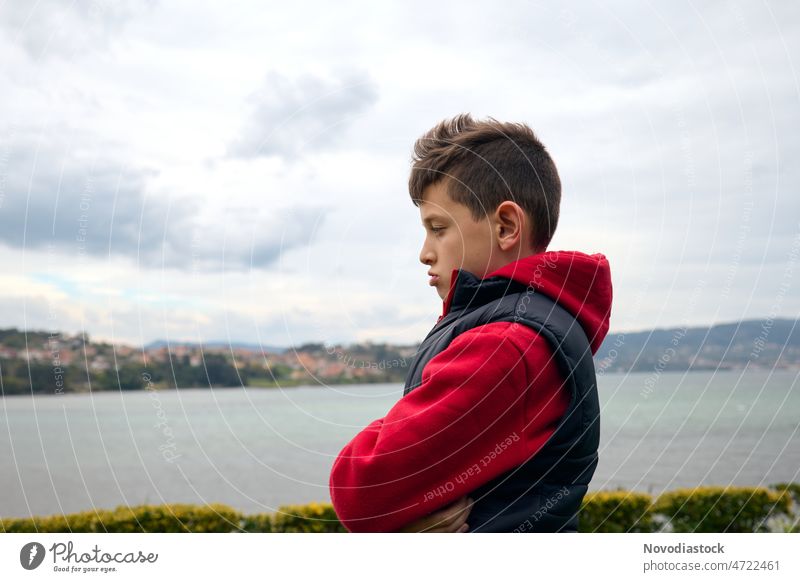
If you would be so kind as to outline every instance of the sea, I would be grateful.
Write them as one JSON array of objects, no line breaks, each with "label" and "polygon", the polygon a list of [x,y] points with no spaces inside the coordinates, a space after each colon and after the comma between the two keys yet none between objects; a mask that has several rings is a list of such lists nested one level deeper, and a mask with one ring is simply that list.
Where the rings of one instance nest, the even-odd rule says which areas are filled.
[{"label": "sea", "polygon": [[[0,397],[0,517],[16,517],[69,513],[128,505],[178,503],[223,503],[246,513],[274,512],[282,505],[329,501],[328,478],[333,461],[346,443],[371,421],[383,417],[402,395],[402,384],[363,384],[280,388],[215,388]],[[702,485],[758,486],[800,480],[800,371],[751,371],[728,371],[599,374],[598,387],[602,411],[599,463],[589,490],[628,489],[657,495],[665,490]]]}]

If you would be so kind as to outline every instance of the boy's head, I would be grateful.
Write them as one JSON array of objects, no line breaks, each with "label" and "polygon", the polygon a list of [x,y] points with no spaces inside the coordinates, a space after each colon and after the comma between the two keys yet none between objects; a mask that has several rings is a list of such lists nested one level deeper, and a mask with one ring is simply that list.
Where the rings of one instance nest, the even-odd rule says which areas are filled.
[{"label": "boy's head", "polygon": [[524,124],[499,122],[490,117],[485,121],[476,121],[467,113],[441,122],[416,141],[409,186],[412,201],[419,208],[426,235],[420,255],[420,261],[430,267],[431,283],[443,300],[449,291],[452,270],[461,268],[481,277],[521,257],[545,251],[555,232],[559,215],[561,184],[555,164],[532,130]]}]

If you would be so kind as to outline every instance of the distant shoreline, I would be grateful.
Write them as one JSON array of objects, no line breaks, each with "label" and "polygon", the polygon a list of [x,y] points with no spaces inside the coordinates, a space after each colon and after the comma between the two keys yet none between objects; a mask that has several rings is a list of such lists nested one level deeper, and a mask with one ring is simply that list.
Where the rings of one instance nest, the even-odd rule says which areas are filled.
[{"label": "distant shoreline", "polygon": [[253,382],[243,385],[219,386],[207,386],[199,385],[176,388],[163,382],[152,382],[151,387],[146,387],[122,390],[116,389],[86,390],[73,390],[61,392],[35,392],[6,394],[0,392],[0,397],[57,396],[100,394],[136,393],[153,391],[158,392],[164,392],[188,390],[229,390],[245,388],[250,389],[263,389],[270,390],[288,388],[300,388],[304,387],[317,388],[324,388],[332,386],[347,386],[389,384],[402,384],[402,382],[392,381],[336,381],[321,383],[316,383],[298,380],[287,380],[279,383],[269,382]]},{"label": "distant shoreline", "polygon": [[[217,386],[207,386],[199,385],[174,388],[163,382],[152,382],[152,389],[148,387],[122,390],[116,389],[86,390],[74,390],[62,392],[51,392],[17,393],[9,394],[1,393],[0,397],[58,396],[75,395],[134,393],[151,391],[160,393],[164,392],[188,390],[208,390],[261,389],[269,390],[289,388],[325,388],[335,386],[348,386],[390,384],[404,384],[395,380],[358,381],[346,380],[317,383],[299,380],[288,380],[278,383],[261,381],[253,382],[243,385]],[[698,374],[708,373],[719,374],[741,374],[744,369],[724,369],[703,368],[692,370],[665,370],[660,374],[669,375]],[[648,376],[652,373],[645,370],[633,371],[610,371],[596,374],[598,378],[605,376]],[[770,372],[797,374],[797,370],[786,368],[769,370],[755,367],[747,370],[748,374]]]}]

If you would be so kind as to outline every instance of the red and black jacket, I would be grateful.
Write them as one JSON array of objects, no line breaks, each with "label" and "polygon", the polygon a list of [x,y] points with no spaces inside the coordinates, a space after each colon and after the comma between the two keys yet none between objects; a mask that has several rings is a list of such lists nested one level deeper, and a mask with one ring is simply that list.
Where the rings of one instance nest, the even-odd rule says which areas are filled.
[{"label": "red and black jacket", "polygon": [[476,500],[468,521],[471,531],[576,531],[576,514],[596,466],[599,437],[599,407],[592,357],[608,331],[612,293],[609,263],[602,254],[587,255],[576,251],[549,251],[517,260],[480,279],[465,270],[454,269],[441,317],[421,345],[408,373],[404,395],[384,418],[372,422],[344,447],[333,464],[329,484],[334,509],[347,530],[357,532],[393,531],[467,494]]}]

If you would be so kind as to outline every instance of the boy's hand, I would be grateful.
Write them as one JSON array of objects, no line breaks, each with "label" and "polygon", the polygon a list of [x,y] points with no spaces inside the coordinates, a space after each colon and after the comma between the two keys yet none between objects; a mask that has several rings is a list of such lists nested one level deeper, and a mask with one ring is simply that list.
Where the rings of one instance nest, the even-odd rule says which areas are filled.
[{"label": "boy's hand", "polygon": [[401,528],[398,532],[405,533],[419,532],[428,533],[463,533],[467,531],[468,527],[466,520],[472,508],[474,501],[466,496],[464,496],[451,504],[419,519]]}]

